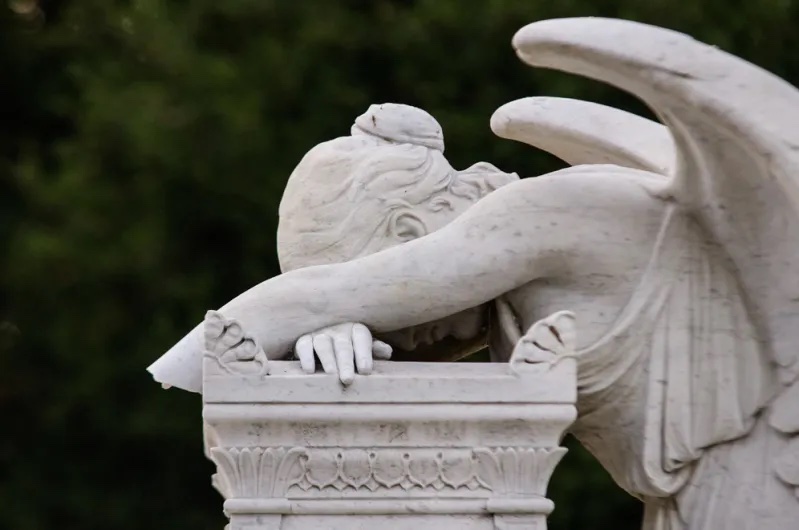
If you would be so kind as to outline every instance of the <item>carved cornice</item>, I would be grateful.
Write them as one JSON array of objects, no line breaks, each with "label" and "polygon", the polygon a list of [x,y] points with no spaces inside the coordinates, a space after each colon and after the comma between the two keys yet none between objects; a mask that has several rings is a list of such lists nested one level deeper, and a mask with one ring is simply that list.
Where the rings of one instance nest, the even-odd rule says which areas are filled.
[{"label": "carved cornice", "polygon": [[229,448],[211,447],[211,456],[218,468],[218,474],[214,476],[214,484],[225,498],[275,498],[289,496],[312,496],[314,491],[346,492],[353,491],[368,494],[386,490],[424,493],[434,497],[446,492],[461,492],[484,496],[488,494],[507,496],[543,496],[554,467],[566,452],[564,448],[359,448],[348,449],[332,448],[275,447],[265,448]]}]

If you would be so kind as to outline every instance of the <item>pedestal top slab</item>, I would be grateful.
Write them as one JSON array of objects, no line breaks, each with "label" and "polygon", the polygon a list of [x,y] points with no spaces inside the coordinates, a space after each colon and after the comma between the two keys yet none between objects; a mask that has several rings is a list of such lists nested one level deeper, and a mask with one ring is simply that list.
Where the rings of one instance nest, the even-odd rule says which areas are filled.
[{"label": "pedestal top slab", "polygon": [[205,403],[406,403],[519,403],[542,404],[574,404],[576,400],[576,361],[570,357],[555,362],[524,366],[523,370],[514,371],[505,363],[419,363],[375,362],[374,372],[366,376],[357,376],[352,384],[344,387],[335,375],[319,374],[310,375],[303,373],[297,361],[274,361],[269,364],[269,376],[226,374],[215,362],[206,362],[203,393]]}]

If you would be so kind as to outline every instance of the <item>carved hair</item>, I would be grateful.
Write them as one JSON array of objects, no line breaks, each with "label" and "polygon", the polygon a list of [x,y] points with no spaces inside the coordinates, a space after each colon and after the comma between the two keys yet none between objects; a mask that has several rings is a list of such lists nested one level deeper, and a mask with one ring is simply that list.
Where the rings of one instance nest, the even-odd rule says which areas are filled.
[{"label": "carved hair", "polygon": [[305,156],[289,178],[279,209],[280,219],[277,236],[279,260],[283,271],[314,265],[347,261],[376,252],[400,242],[392,232],[396,219],[403,214],[412,214],[422,208],[435,212],[453,208],[448,198],[455,196],[475,201],[497,188],[518,178],[515,174],[504,173],[488,163],[479,163],[462,172],[454,170],[439,150],[407,143],[393,143],[370,135],[357,135],[337,139],[318,145]]}]

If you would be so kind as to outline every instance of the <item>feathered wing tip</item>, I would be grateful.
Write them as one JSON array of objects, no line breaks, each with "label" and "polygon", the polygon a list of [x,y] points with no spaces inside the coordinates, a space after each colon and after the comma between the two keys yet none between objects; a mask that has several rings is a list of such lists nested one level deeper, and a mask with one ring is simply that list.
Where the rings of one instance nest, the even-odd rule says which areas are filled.
[{"label": "feathered wing tip", "polygon": [[[799,350],[796,346],[799,326],[799,126],[799,90],[763,69],[677,32],[633,22],[596,18],[546,20],[528,25],[516,34],[512,43],[518,55],[526,64],[570,72],[605,82],[632,93],[650,106],[670,131],[676,153],[669,168],[669,194],[685,210],[691,212],[712,239],[734,263],[737,278],[747,296],[750,311],[780,382],[776,399],[766,415],[772,425],[791,441],[771,464],[783,481],[799,491],[799,441],[799,389]],[[632,137],[638,125],[628,119],[629,135],[623,130],[610,132],[606,139],[577,112],[580,104],[566,103],[549,116],[534,105],[515,103],[519,118],[513,127],[502,123],[503,108],[493,124],[499,135],[541,146],[563,157],[584,162],[578,151],[591,156],[637,152]],[[541,137],[545,133],[530,130],[530,124],[556,130],[556,141]],[[656,165],[650,153],[631,160]],[[570,113],[578,125],[564,124]]]},{"label": "feathered wing tip", "polygon": [[607,106],[573,99],[550,97],[528,97],[508,103],[496,110],[491,119],[491,127],[496,136],[521,142],[546,151],[572,165],[591,164],[613,164],[667,175],[672,172],[675,161],[675,149],[669,130],[659,123]]},{"label": "feathered wing tip", "polygon": [[[599,18],[551,19],[534,23],[519,30],[513,38],[513,46],[518,56],[528,65],[560,70],[602,81],[629,92],[648,104],[670,129],[679,144],[683,133],[677,124],[689,118],[727,132],[741,144],[766,148],[759,154],[770,158],[770,170],[780,183],[795,208],[799,212],[799,185],[794,173],[799,161],[799,94],[793,86],[761,68],[681,33],[636,22]],[[674,168],[675,184],[684,187],[687,176],[678,164]],[[678,157],[684,159],[692,155],[679,148]]]},{"label": "feathered wing tip", "polygon": [[799,350],[795,346],[795,329],[799,328],[799,273],[799,139],[799,91],[783,80],[747,62],[677,32],[627,21],[594,18],[553,20],[533,23],[520,30],[512,41],[519,57],[528,64],[567,71],[603,81],[633,93],[649,105],[668,127],[676,145],[676,162],[672,170],[671,194],[681,206],[693,212],[714,241],[722,245],[740,271],[740,280],[752,301],[764,338],[775,347],[774,357],[781,369],[790,369],[790,375],[780,374],[783,381],[795,379],[799,372]]}]

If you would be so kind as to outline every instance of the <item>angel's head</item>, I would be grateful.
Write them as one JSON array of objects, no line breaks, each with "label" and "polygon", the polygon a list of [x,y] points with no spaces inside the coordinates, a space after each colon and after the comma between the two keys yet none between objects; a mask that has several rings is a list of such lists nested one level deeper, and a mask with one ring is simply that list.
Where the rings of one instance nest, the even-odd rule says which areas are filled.
[{"label": "angel's head", "polygon": [[[278,232],[278,253],[282,270],[287,271],[308,266],[344,262],[368,255],[426,235],[446,225],[489,192],[518,178],[515,174],[507,174],[487,163],[479,163],[463,171],[455,171],[445,158],[443,136],[436,120],[422,110],[402,105],[373,106],[355,121],[351,136],[339,138],[319,145],[306,155],[290,177],[281,202]],[[484,325],[484,313],[480,307],[441,320],[385,334],[381,337],[400,350],[412,351],[449,337],[456,339],[447,355],[455,356],[471,353],[468,341],[478,337]]]},{"label": "angel's head", "polygon": [[489,192],[518,178],[515,174],[503,173],[490,164],[479,163],[464,171],[455,171],[444,157],[444,143],[441,128],[434,118],[420,109],[403,105],[386,104],[372,107],[355,121],[351,136],[339,138],[316,146],[301,161],[290,177],[281,202],[278,232],[278,252],[282,271],[286,271],[313,265],[343,262],[358,258],[428,234],[444,226]]}]

